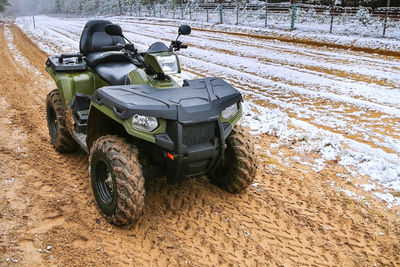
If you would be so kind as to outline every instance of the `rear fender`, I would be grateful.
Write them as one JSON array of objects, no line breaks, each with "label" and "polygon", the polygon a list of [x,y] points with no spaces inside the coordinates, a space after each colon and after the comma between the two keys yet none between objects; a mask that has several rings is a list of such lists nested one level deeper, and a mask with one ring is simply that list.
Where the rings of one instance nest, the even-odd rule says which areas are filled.
[{"label": "rear fender", "polygon": [[46,71],[51,75],[57,86],[63,105],[66,106],[73,98],[76,93],[79,93],[87,95],[92,95],[95,89],[94,82],[95,78],[93,73],[91,71],[79,72],[54,72],[50,67],[46,67]]}]

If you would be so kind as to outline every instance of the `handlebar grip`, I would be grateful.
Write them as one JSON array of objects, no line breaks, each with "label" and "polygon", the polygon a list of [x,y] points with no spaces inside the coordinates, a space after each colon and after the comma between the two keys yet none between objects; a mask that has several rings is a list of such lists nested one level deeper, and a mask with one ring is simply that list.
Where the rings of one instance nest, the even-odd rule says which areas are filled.
[{"label": "handlebar grip", "polygon": [[186,45],[181,45],[180,47],[181,49],[185,49],[189,47]]}]

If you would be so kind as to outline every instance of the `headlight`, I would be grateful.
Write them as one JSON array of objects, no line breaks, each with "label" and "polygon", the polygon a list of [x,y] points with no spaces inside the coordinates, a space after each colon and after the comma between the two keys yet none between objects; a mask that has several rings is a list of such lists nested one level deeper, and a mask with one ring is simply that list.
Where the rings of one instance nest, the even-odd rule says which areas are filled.
[{"label": "headlight", "polygon": [[165,74],[173,74],[178,73],[179,69],[178,62],[176,55],[169,55],[165,56],[161,55],[156,57],[158,62],[164,73]]},{"label": "headlight", "polygon": [[238,112],[238,104],[236,103],[232,105],[223,110],[221,114],[222,114],[222,117],[229,120],[230,119]]},{"label": "headlight", "polygon": [[136,114],[135,114],[132,119],[132,124],[135,129],[141,130],[145,131],[150,132],[154,130],[158,127],[158,122],[157,118],[148,116],[144,116]]}]

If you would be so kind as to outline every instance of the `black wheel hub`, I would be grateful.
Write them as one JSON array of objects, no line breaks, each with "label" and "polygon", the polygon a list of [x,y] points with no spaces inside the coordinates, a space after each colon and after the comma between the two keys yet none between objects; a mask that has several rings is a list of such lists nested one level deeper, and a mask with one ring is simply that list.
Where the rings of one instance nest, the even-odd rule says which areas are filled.
[{"label": "black wheel hub", "polygon": [[48,124],[49,128],[51,137],[53,140],[57,139],[59,130],[57,116],[55,111],[52,107],[48,107],[47,112],[48,119],[49,125]]},{"label": "black wheel hub", "polygon": [[103,203],[107,205],[111,205],[113,203],[114,195],[114,184],[109,166],[108,165],[104,160],[99,160],[96,165],[95,168],[95,173],[94,173],[96,181],[95,182],[96,187],[98,191],[98,195],[100,199]]}]

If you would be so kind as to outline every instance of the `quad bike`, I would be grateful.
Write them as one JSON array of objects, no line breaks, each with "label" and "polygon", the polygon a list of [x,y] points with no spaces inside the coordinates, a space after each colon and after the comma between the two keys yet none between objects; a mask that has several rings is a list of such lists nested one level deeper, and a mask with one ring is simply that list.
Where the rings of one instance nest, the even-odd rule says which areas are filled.
[{"label": "quad bike", "polygon": [[46,106],[48,126],[51,142],[57,151],[64,153],[73,152],[82,147],[89,155],[89,172],[95,199],[102,214],[108,221],[117,225],[124,225],[133,222],[144,212],[145,178],[166,176],[169,183],[176,183],[187,177],[207,175],[210,181],[228,192],[237,193],[246,188],[254,179],[256,170],[255,151],[243,129],[236,125],[242,114],[242,95],[226,82],[218,78],[207,78],[186,80],[180,85],[174,77],[181,72],[178,58],[175,52],[188,47],[178,40],[179,36],[190,34],[191,28],[186,25],[179,26],[178,37],[169,47],[160,42],[153,43],[146,52],[139,53],[133,44],[124,37],[120,26],[104,20],[92,20],[85,25],[80,41],[80,53],[51,56],[46,63],[46,69],[55,81],[57,88],[48,94]]}]

